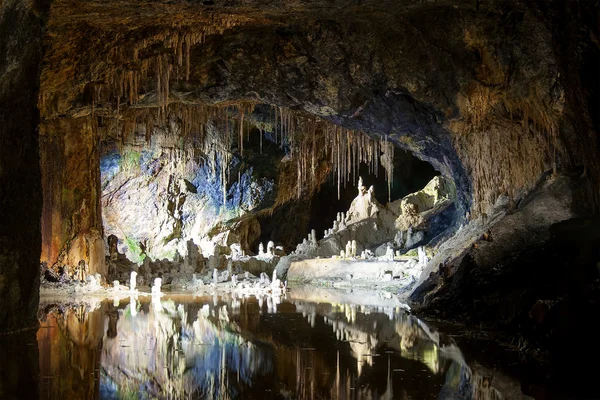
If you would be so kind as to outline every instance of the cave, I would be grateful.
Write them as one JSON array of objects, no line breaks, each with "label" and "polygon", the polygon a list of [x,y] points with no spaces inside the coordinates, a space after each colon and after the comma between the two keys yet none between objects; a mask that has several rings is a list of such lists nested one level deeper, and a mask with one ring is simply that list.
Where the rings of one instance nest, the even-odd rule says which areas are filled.
[{"label": "cave", "polygon": [[[600,7],[593,1],[566,2],[483,0],[313,0],[275,3],[263,0],[167,1],[5,0],[0,6],[0,350],[6,357],[0,364],[0,398],[170,398],[600,398],[597,386],[598,365],[582,367],[600,351],[595,335],[600,329]],[[585,337],[586,352],[572,348]],[[143,342],[151,352],[134,351]]]}]

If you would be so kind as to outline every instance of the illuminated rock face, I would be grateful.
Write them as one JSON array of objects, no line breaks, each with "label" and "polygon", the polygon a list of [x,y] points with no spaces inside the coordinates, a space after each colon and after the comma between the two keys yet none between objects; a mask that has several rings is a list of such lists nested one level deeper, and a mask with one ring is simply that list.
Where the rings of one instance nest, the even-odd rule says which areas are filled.
[{"label": "illuminated rock face", "polygon": [[[103,195],[102,208],[105,235],[113,234],[121,239],[119,250],[134,262],[139,262],[146,256],[156,259],[173,259],[176,252],[185,256],[188,252],[188,241],[192,241],[206,251],[211,240],[209,234],[218,224],[264,207],[266,201],[273,196],[274,184],[272,180],[254,175],[252,166],[232,178],[224,202],[220,177],[215,172],[224,161],[216,155],[214,160],[208,154],[198,160],[190,153],[181,155],[168,149],[143,150],[131,148],[121,152],[112,151],[102,158],[101,167]],[[229,167],[233,169],[240,160],[236,160]],[[230,245],[226,240],[218,245]]]},{"label": "illuminated rock face", "polygon": [[376,217],[379,210],[382,207],[375,198],[373,185],[368,190],[363,184],[362,177],[359,177],[358,186],[358,195],[353,201],[348,211],[344,222],[347,224],[364,219]]}]

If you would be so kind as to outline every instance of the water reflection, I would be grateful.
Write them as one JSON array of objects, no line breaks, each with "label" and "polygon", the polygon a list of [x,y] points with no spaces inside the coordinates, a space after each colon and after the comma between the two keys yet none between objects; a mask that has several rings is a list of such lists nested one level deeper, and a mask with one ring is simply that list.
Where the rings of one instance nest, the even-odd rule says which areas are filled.
[{"label": "water reflection", "polygon": [[466,364],[459,349],[453,342],[397,306],[364,306],[296,300],[175,296],[130,298],[93,304],[69,304],[49,305],[40,310],[41,326],[38,332],[41,398],[106,399],[139,398],[198,398],[221,399],[237,398],[358,399],[453,398],[497,398],[497,389],[485,384]]}]

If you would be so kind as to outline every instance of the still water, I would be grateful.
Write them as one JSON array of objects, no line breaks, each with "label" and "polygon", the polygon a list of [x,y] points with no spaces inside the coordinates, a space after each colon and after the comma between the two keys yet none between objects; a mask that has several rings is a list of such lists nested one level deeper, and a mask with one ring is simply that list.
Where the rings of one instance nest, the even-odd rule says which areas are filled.
[{"label": "still water", "polygon": [[0,342],[4,361],[0,370],[0,398],[81,399],[287,399],[359,399],[524,398],[517,383],[496,377],[495,385],[490,384],[488,374],[482,374],[466,362],[460,349],[452,338],[444,335],[390,301],[374,305],[361,305],[326,295],[319,298],[281,298],[198,297],[172,294],[161,297],[144,297],[78,302],[63,301],[41,303],[39,315],[41,327],[36,332]]}]

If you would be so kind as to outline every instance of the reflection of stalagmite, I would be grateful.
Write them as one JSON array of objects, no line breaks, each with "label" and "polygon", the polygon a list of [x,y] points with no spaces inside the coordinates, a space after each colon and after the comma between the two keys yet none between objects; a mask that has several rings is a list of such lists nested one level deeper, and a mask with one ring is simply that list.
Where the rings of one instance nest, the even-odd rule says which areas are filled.
[{"label": "reflection of stalagmite", "polygon": [[129,303],[130,313],[132,317],[135,317],[137,314],[137,301],[136,297],[132,296],[130,296],[130,305]]},{"label": "reflection of stalagmite", "polygon": [[393,390],[393,384],[391,370],[391,363],[389,355],[388,354],[387,371],[387,377],[386,386],[387,384],[386,390],[384,393],[380,398],[382,400],[389,400],[394,399]]}]

